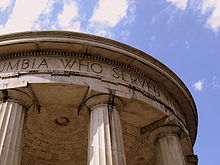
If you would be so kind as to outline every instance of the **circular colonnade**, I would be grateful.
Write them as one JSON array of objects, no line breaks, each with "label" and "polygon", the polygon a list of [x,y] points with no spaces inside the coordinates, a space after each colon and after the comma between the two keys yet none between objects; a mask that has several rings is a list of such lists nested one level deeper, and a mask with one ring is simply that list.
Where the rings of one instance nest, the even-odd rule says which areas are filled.
[{"label": "circular colonnade", "polygon": [[39,31],[18,33],[0,36],[0,96],[1,100],[0,107],[0,160],[2,165],[72,165],[76,164],[103,165],[197,165],[197,158],[193,152],[193,146],[195,142],[197,130],[197,111],[192,96],[184,84],[171,70],[148,54],[124,44],[111,40],[91,35],[79,33],[55,31]]}]

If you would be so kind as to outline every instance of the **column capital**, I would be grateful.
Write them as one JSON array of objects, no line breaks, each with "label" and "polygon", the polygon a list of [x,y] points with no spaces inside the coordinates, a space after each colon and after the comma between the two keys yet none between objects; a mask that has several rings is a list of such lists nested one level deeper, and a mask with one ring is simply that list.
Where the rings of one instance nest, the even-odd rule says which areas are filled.
[{"label": "column capital", "polygon": [[93,95],[89,97],[85,100],[84,104],[87,109],[91,111],[96,107],[103,106],[109,106],[109,108],[113,107],[118,110],[122,111],[124,107],[123,100],[118,97],[114,95],[106,93],[100,93],[102,94]]},{"label": "column capital", "polygon": [[34,102],[31,96],[27,93],[17,89],[2,89],[4,90],[0,90],[0,102],[16,102],[24,107],[25,109],[29,107],[34,104]]},{"label": "column capital", "polygon": [[153,141],[154,144],[156,148],[156,152],[157,162],[158,165],[186,165],[186,161],[185,156],[182,149],[179,138],[180,137],[182,133],[182,129],[178,126],[174,125],[164,125],[153,130],[150,134],[150,140]]},{"label": "column capital", "polygon": [[152,130],[149,134],[148,138],[150,143],[152,144],[156,144],[154,143],[160,138],[168,136],[176,136],[180,138],[184,136],[185,134],[185,133],[181,127],[177,125],[173,125],[169,124],[171,125],[162,125],[156,128],[152,129]]}]

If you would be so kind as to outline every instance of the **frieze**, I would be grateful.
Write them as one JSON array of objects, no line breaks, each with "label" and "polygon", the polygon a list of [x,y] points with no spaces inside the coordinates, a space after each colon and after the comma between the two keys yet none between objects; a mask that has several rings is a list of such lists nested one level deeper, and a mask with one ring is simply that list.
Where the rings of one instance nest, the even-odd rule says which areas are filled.
[{"label": "frieze", "polygon": [[62,53],[58,52],[53,55],[45,52],[43,56],[37,55],[35,57],[36,53],[31,53],[26,56],[18,55],[14,55],[14,58],[3,58],[0,62],[0,78],[4,79],[5,78],[17,77],[21,74],[42,73],[49,73],[52,75],[60,75],[83,74],[91,75],[100,79],[106,80],[110,80],[114,83],[119,83],[135,90],[140,91],[143,95],[148,96],[159,101],[170,108],[179,112],[179,107],[174,98],[171,97],[161,86],[156,83],[150,78],[144,74],[132,68],[122,64],[105,59],[100,59],[97,57],[88,58],[91,55],[85,55],[87,58],[82,58],[82,54],[78,54],[78,55],[74,57],[67,53],[66,56],[62,56],[61,57]]}]

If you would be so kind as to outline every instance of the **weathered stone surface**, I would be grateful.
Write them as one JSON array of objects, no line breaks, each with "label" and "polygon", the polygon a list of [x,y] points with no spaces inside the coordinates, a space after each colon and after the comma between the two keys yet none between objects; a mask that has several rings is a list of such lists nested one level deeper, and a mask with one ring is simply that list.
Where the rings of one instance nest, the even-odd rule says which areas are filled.
[{"label": "weathered stone surface", "polygon": [[0,103],[0,164],[3,165],[16,165],[20,164],[21,157],[22,143],[23,131],[25,115],[25,111],[22,105],[13,100],[9,101],[3,102]]},{"label": "weathered stone surface", "polygon": [[91,112],[90,121],[89,140],[88,155],[88,164],[91,165],[104,165],[102,164],[111,165],[126,165],[126,161],[125,156],[123,143],[121,125],[120,120],[118,112],[115,108],[115,107],[111,110],[109,110],[109,108],[107,104],[102,104],[100,105],[96,105],[92,108]]},{"label": "weathered stone surface", "polygon": [[179,138],[175,135],[169,135],[162,137],[158,138],[157,143],[157,165],[186,165],[185,159],[180,145]]},{"label": "weathered stone surface", "polygon": [[78,164],[86,164],[87,156],[88,126],[88,115],[86,114],[78,116],[75,109],[71,107],[55,106],[51,106],[47,107],[42,107],[40,114],[36,111],[29,111],[26,126],[24,137],[24,141],[22,159],[22,164],[26,165],[30,161],[36,164],[51,164],[68,165],[73,163]]},{"label": "weathered stone surface", "polygon": [[[161,122],[172,116],[176,121],[170,124],[177,124],[181,129],[185,131],[185,137],[180,138],[179,146],[175,150],[183,150],[183,156],[188,155],[193,155],[193,145],[195,141],[197,128],[197,114],[195,104],[190,93],[183,83],[171,70],[155,59],[145,53],[126,45],[100,37],[78,33],[64,32],[29,32],[0,36],[0,90],[8,90],[11,98],[17,99],[28,108],[24,134],[24,143],[22,149],[21,165],[70,165],[77,164],[82,165],[88,163],[88,135],[90,114],[89,111],[91,107],[87,106],[84,102],[94,95],[103,95],[107,96],[112,95],[120,99],[124,108],[120,109],[120,113],[114,123],[121,123],[122,131],[123,143],[127,165],[143,165],[147,164],[152,165],[156,164],[156,156],[157,150],[162,150],[151,143],[149,138],[151,130],[160,126]],[[166,145],[171,144],[167,138],[161,143],[162,149]],[[27,95],[31,98],[25,103],[22,95]],[[100,103],[107,104],[107,100],[97,99]],[[168,156],[167,159],[174,159],[179,157]],[[173,138],[172,142],[174,146],[178,146]],[[0,98],[6,97],[0,92]],[[121,153],[117,151],[117,156]]]},{"label": "weathered stone surface", "polygon": [[[0,78],[8,78],[21,75],[37,73],[40,74],[44,73],[45,74],[51,74],[51,76],[68,76],[75,75],[91,77],[105,81],[109,83],[117,84],[119,83],[129,87],[133,87],[134,92],[136,91],[142,93],[142,94],[158,100],[175,111],[178,115],[182,117],[182,115],[178,104],[176,104],[174,99],[165,91],[153,81],[145,77],[141,76],[136,73],[132,72],[127,69],[110,65],[103,62],[95,61],[94,60],[76,57],[67,57],[45,56],[38,57],[30,57],[16,58],[8,60],[4,60],[0,61]],[[134,94],[129,97],[135,97]],[[142,98],[136,97],[138,99]]]}]

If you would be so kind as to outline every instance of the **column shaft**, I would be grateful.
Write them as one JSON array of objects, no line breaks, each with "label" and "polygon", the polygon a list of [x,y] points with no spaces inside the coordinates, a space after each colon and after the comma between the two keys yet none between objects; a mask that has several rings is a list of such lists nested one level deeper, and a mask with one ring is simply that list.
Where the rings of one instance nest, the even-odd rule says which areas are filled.
[{"label": "column shaft", "polygon": [[24,125],[25,111],[23,108],[23,106],[15,102],[11,101],[7,101],[5,102],[1,102],[0,105],[0,164],[3,165],[18,165],[20,164],[21,152],[21,146],[23,129]]},{"label": "column shaft", "polygon": [[165,136],[158,138],[157,143],[157,165],[186,165],[186,164],[178,137],[174,135],[168,135],[166,136]]},{"label": "column shaft", "polygon": [[90,131],[89,136],[88,161],[88,165],[126,165],[126,163],[123,145],[122,133],[120,120],[118,111],[114,108],[112,110],[108,110],[108,108],[107,104],[102,104],[104,105],[99,105],[94,107],[91,112],[90,119]]}]

